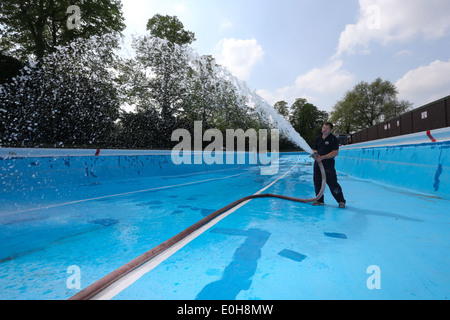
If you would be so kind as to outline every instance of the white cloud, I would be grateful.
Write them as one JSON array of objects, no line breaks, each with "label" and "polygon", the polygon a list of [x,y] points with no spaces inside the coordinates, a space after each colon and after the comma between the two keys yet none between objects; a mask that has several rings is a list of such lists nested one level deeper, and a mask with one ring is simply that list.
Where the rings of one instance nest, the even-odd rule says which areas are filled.
[{"label": "white cloud", "polygon": [[283,100],[291,104],[298,98],[305,98],[308,102],[313,103],[317,102],[319,98],[304,94],[296,93],[293,87],[285,87],[287,88],[278,89],[273,92],[266,90],[260,89],[255,92],[271,105],[273,105],[277,102]]},{"label": "white cloud", "polygon": [[343,62],[340,60],[332,60],[320,68],[314,68],[302,75],[298,76],[293,85],[271,91],[267,90],[258,90],[257,93],[266,100],[273,105],[276,101],[284,100],[291,104],[298,98],[304,98],[313,103],[321,110],[331,111],[331,108],[336,100],[336,96],[342,95],[345,91],[350,90],[355,83],[356,79],[355,75],[343,69]]},{"label": "white cloud", "polygon": [[173,6],[174,10],[180,13],[186,12],[188,9],[188,8],[184,3],[180,3]]},{"label": "white cloud", "polygon": [[269,103],[270,105],[274,105],[277,102],[281,100],[284,100],[282,96],[280,99],[280,96],[271,92],[267,90],[262,89],[258,89],[257,91],[256,89],[256,93]]},{"label": "white cloud", "polygon": [[450,60],[444,61],[436,60],[428,65],[419,67],[406,73],[403,77],[396,82],[396,86],[399,91],[399,95],[402,99],[406,99],[415,103],[415,107],[418,107],[422,105],[444,97],[450,94]]},{"label": "white cloud", "polygon": [[264,54],[262,47],[258,43],[256,39],[246,40],[236,39],[230,38],[232,39],[221,39],[214,50],[217,54],[215,55],[219,64],[226,66],[235,76],[242,80],[248,80],[250,76],[253,67],[258,63],[262,61]]},{"label": "white cloud", "polygon": [[354,83],[356,76],[342,69],[343,62],[340,60],[333,60],[321,68],[314,68],[305,74],[298,77],[295,82],[295,86],[296,90],[309,90],[318,93],[335,93],[347,89]]},{"label": "white cloud", "polygon": [[233,23],[229,20],[227,19],[223,19],[220,25],[219,30],[221,32],[222,32],[233,27]]},{"label": "white cloud", "polygon": [[400,58],[404,58],[413,56],[415,54],[412,51],[408,50],[400,50],[402,51],[398,51],[395,55],[395,57]]},{"label": "white cloud", "polygon": [[450,33],[450,20],[448,16],[450,9],[450,2],[447,0],[411,0],[407,1],[401,0],[359,0],[360,10],[358,22],[355,24],[348,24],[340,36],[337,52],[338,56],[343,53],[354,53],[358,52],[367,53],[369,50],[369,44],[374,41],[386,45],[393,42],[403,42],[408,41],[419,35],[427,40],[432,40],[441,38]]}]

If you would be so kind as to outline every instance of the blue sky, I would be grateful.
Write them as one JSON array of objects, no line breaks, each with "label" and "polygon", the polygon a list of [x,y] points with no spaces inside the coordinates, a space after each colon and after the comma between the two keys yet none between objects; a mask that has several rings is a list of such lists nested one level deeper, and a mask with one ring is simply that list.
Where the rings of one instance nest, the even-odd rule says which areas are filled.
[{"label": "blue sky", "polygon": [[413,103],[415,108],[450,94],[450,1],[444,0],[259,0],[123,0],[123,9],[127,27],[124,33],[127,37],[132,34],[141,35],[146,33],[146,23],[155,13],[176,15],[188,30],[194,32],[197,40],[192,44],[199,54],[211,54],[270,103],[284,99],[291,105],[297,98],[305,98],[322,110],[330,112],[334,104],[360,81],[372,81],[378,77],[396,84],[401,99],[406,99]]}]

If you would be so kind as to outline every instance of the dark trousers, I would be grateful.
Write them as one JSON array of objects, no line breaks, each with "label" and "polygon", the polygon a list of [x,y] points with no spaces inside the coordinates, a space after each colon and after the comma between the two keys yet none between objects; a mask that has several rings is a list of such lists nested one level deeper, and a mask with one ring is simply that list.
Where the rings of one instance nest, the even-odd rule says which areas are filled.
[{"label": "dark trousers", "polygon": [[[346,203],[341,187],[337,181],[337,176],[336,171],[334,165],[328,165],[324,162],[324,167],[326,175],[326,180],[327,184],[330,189],[331,193],[338,203],[342,202]],[[319,193],[322,183],[322,179],[320,169],[317,163],[318,162],[314,162],[314,183],[316,195]],[[316,201],[324,202],[324,195]]]}]

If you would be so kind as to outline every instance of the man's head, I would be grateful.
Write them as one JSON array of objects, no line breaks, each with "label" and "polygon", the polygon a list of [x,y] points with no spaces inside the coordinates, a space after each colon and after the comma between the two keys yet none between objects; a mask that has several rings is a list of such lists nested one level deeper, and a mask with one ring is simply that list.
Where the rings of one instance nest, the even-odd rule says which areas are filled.
[{"label": "man's head", "polygon": [[333,124],[331,122],[327,122],[323,124],[322,129],[322,133],[324,136],[328,136],[332,131],[333,127]]}]

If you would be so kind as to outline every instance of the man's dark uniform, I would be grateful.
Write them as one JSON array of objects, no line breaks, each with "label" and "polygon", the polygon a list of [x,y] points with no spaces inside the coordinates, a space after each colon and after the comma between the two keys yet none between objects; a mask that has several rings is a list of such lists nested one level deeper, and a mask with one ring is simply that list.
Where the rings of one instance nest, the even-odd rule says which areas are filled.
[{"label": "man's dark uniform", "polygon": [[[331,159],[326,159],[322,160],[326,175],[326,182],[329,187],[332,194],[338,203],[345,203],[345,201],[341,186],[337,183],[337,176],[335,168],[335,158]],[[326,155],[335,150],[339,150],[339,143],[337,138],[333,134],[329,134],[325,140],[322,137],[322,135],[317,136],[314,142],[313,149],[317,151],[320,156]],[[322,182],[321,171],[316,160],[314,163],[314,181],[316,196],[319,192],[321,187]],[[324,201],[324,195],[316,201],[323,203]]]}]

